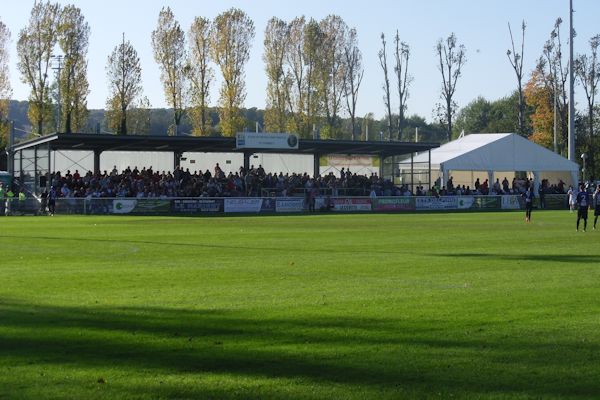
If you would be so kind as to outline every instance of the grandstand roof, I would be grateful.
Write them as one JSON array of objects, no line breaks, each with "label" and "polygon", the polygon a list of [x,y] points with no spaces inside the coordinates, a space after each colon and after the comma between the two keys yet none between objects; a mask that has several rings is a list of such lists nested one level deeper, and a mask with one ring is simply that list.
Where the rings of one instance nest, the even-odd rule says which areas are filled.
[{"label": "grandstand roof", "polygon": [[14,151],[23,150],[44,144],[49,144],[51,150],[123,151],[138,151],[185,152],[217,152],[221,153],[236,152],[277,153],[312,154],[352,154],[388,156],[405,154],[426,151],[439,146],[437,143],[428,143],[369,141],[327,140],[299,139],[299,149],[236,149],[236,137],[231,137],[153,136],[142,136],[138,135],[122,136],[102,134],[68,134],[56,133],[18,143],[13,147]]}]

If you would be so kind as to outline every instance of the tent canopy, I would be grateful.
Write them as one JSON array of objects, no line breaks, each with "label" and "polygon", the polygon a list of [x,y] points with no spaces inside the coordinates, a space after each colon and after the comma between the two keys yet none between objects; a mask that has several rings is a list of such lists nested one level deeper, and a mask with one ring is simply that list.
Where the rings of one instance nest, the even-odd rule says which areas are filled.
[{"label": "tent canopy", "polygon": [[[505,133],[503,134],[470,134],[441,146],[431,151],[431,168],[447,171],[452,170],[475,171],[560,171],[578,173],[579,165],[517,134]],[[414,158],[415,163],[428,161],[428,153],[421,153]]]}]

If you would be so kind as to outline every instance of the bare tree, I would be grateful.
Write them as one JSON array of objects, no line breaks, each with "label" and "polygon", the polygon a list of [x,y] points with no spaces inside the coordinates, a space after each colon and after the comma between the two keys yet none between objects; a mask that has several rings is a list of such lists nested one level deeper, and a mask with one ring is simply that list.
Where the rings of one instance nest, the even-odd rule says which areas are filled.
[{"label": "bare tree", "polygon": [[524,40],[525,36],[526,24],[524,20],[522,22],[521,29],[522,33],[520,54],[515,48],[515,44],[510,24],[508,22],[508,27],[510,35],[512,49],[507,50],[507,56],[511,65],[515,72],[517,78],[519,102],[518,107],[518,124],[519,134],[525,136],[527,132],[525,124],[525,102],[522,83],[523,73]]},{"label": "bare tree", "polygon": [[18,68],[21,73],[21,80],[31,87],[28,115],[35,133],[42,134],[50,121],[52,112],[50,96],[49,71],[51,67],[51,56],[58,39],[58,34],[57,30],[60,13],[60,7],[57,3],[43,2],[34,2],[27,27],[20,31],[17,45],[18,61]]},{"label": "bare tree", "polygon": [[400,40],[399,33],[397,29],[394,41],[395,43],[395,65],[394,69],[397,77],[397,86],[399,102],[399,109],[397,125],[398,133],[397,139],[402,141],[402,130],[405,123],[405,114],[407,107],[407,101],[409,94],[408,88],[413,79],[408,73],[408,66],[410,55],[410,48],[408,44]]},{"label": "bare tree", "polygon": [[154,52],[154,57],[161,69],[161,77],[167,102],[173,109],[174,114],[175,136],[179,134],[179,127],[187,106],[187,81],[185,71],[187,63],[187,54],[185,46],[185,34],[176,19],[173,13],[169,7],[163,7],[159,14],[157,28],[152,33],[152,45]]},{"label": "bare tree", "polygon": [[[562,44],[560,33],[560,27],[563,21],[559,17],[555,23],[554,27],[550,34],[550,39],[545,43],[542,56],[538,61],[538,69],[544,72],[544,76],[549,76],[549,84],[552,88],[559,118],[560,134],[557,145],[559,149],[565,151],[568,137],[568,102],[567,87],[566,83],[569,76],[569,70],[568,61],[563,59]],[[546,67],[548,67],[548,71],[546,74]]]},{"label": "bare tree", "polygon": [[344,49],[344,54],[346,62],[346,68],[344,76],[344,93],[346,101],[347,109],[350,115],[351,125],[351,135],[353,141],[357,139],[356,105],[357,106],[358,93],[364,73],[362,62],[362,55],[358,46],[357,33],[356,29],[352,28],[349,32],[347,40]]},{"label": "bare tree", "polygon": [[600,79],[600,63],[598,59],[598,48],[600,44],[600,35],[596,35],[589,40],[591,51],[590,57],[586,54],[579,55],[575,60],[574,71],[584,90],[586,97],[588,109],[588,115],[589,149],[588,153],[590,170],[595,171],[596,153],[594,126],[595,96],[597,92]]},{"label": "bare tree", "polygon": [[440,115],[440,120],[445,127],[447,132],[447,141],[452,140],[452,129],[453,118],[456,112],[457,105],[453,100],[458,79],[461,75],[461,71],[466,59],[465,55],[466,49],[464,45],[459,45],[455,34],[453,32],[448,38],[439,40],[436,46],[436,50],[439,60],[438,68],[442,76],[442,88],[441,97],[444,103],[438,106],[438,115]]},{"label": "bare tree", "polygon": [[384,33],[381,34],[382,47],[379,51],[378,54],[380,65],[382,68],[384,75],[384,83],[382,87],[384,91],[384,96],[383,98],[385,106],[387,110],[387,117],[388,137],[391,138],[392,136],[392,118],[390,97],[390,84],[388,74],[387,56],[386,49],[386,42]]},{"label": "bare tree", "polygon": [[304,17],[297,17],[288,24],[288,35],[287,46],[284,57],[284,65],[286,77],[289,83],[286,87],[286,92],[285,97],[288,104],[288,111],[291,116],[291,129],[303,137],[308,137],[310,128],[307,128],[304,114],[305,102],[305,85],[304,37],[306,21]]},{"label": "bare tree", "polygon": [[210,131],[209,114],[208,110],[209,90],[213,77],[213,72],[210,66],[210,40],[212,27],[208,19],[201,17],[196,17],[193,22],[188,34],[188,40],[190,48],[190,58],[186,70],[191,86],[191,92],[192,108],[190,112],[194,134],[202,136],[208,135]]}]

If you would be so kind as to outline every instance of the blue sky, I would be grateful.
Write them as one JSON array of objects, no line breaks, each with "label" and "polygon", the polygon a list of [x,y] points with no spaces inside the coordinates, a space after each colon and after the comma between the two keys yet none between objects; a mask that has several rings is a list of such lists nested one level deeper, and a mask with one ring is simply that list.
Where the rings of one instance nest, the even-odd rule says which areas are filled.
[{"label": "blue sky", "polygon": [[[300,1],[266,0],[227,1],[223,0],[143,0],[84,0],[66,2],[80,7],[91,27],[89,67],[90,94],[87,101],[90,108],[103,108],[108,94],[105,70],[107,56],[120,41],[123,31],[141,57],[144,90],[153,107],[165,107],[158,67],[153,58],[150,42],[150,36],[162,6],[170,6],[186,32],[195,16],[212,18],[230,7],[240,7],[254,20],[257,35],[246,70],[247,94],[245,106],[264,108],[266,83],[262,53],[263,32],[269,18],[273,16],[288,20],[301,15],[320,19],[329,14],[339,14],[350,27],[356,27],[363,56],[365,72],[358,103],[358,115],[372,112],[379,118],[384,115],[381,86],[383,77],[377,56],[382,31],[386,33],[390,54],[393,35],[398,28],[401,39],[412,46],[409,71],[414,78],[408,103],[408,113],[421,115],[431,122],[433,108],[439,97],[441,78],[437,67],[434,47],[437,40],[454,32],[467,49],[467,62],[459,81],[455,98],[461,107],[480,95],[490,100],[501,98],[516,88],[516,78],[505,54],[510,45],[507,23],[511,23],[514,33],[518,35],[521,21],[526,20],[525,67],[527,74],[533,69],[557,17],[564,19],[562,33],[566,39],[568,31],[568,0],[423,0],[419,1],[397,0],[344,1],[340,0],[304,0]],[[26,100],[30,89],[21,82],[16,66],[16,42],[19,30],[27,24],[33,0],[3,0],[0,17],[13,33],[10,48],[11,78],[15,99]],[[600,33],[600,0],[574,0],[576,37],[575,53],[589,51],[588,41],[591,36]],[[216,105],[218,85],[213,85],[211,105]],[[580,108],[584,105],[580,92],[577,97]]]}]

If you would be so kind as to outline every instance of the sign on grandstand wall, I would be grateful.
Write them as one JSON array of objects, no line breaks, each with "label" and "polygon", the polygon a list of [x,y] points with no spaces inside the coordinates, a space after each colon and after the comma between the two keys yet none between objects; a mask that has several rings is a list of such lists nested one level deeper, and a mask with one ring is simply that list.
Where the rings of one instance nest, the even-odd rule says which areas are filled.
[{"label": "sign on grandstand wall", "polygon": [[209,199],[203,198],[199,199],[196,198],[192,199],[174,199],[172,202],[172,213],[194,214],[207,213],[216,213],[223,212],[223,199]]},{"label": "sign on grandstand wall", "polygon": [[514,210],[521,209],[520,196],[508,195],[506,195],[501,197],[501,208],[507,210]]},{"label": "sign on grandstand wall", "polygon": [[458,197],[415,197],[416,210],[439,210],[458,209]]},{"label": "sign on grandstand wall", "polygon": [[332,210],[334,211],[343,212],[372,211],[371,198],[334,198],[331,199],[333,207]]},{"label": "sign on grandstand wall", "polygon": [[224,213],[258,213],[263,212],[267,213],[271,212],[275,212],[276,207],[275,202],[275,198],[224,198]]},{"label": "sign on grandstand wall", "polygon": [[171,201],[166,199],[116,199],[112,201],[112,208],[108,209],[108,213],[115,214],[168,214],[171,210]]},{"label": "sign on grandstand wall", "polygon": [[286,213],[291,212],[302,212],[304,209],[304,198],[276,198],[276,212]]},{"label": "sign on grandstand wall", "polygon": [[380,198],[375,198],[372,203],[372,209],[375,211],[385,211],[389,212],[394,211],[410,211],[415,210],[415,203],[414,198],[408,197],[382,197]]},{"label": "sign on grandstand wall", "polygon": [[240,132],[236,134],[236,149],[242,149],[246,148],[251,149],[298,149],[298,136],[294,134],[284,133],[266,133],[244,132]]}]

